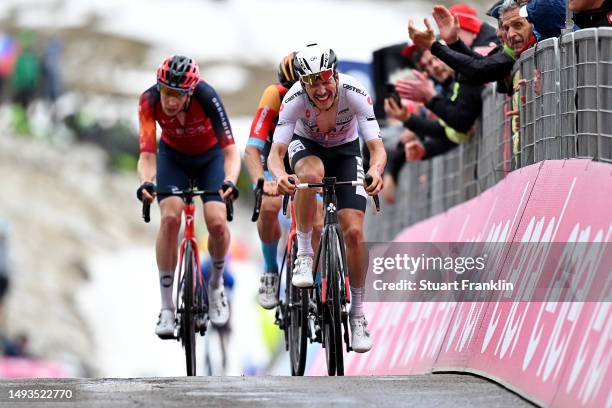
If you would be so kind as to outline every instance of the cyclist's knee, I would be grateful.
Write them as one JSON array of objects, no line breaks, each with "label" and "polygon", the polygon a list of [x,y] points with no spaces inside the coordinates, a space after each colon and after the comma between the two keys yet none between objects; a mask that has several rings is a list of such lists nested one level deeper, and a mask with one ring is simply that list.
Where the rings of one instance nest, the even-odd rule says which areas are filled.
[{"label": "cyclist's knee", "polygon": [[215,217],[215,218],[207,222],[207,228],[210,236],[215,237],[219,237],[224,236],[227,231],[227,224],[224,218],[220,217]]},{"label": "cyclist's knee", "polygon": [[260,214],[260,218],[276,218],[281,207],[281,200],[276,197],[268,197],[262,201],[261,209]]},{"label": "cyclist's knee", "polygon": [[352,224],[347,227],[343,232],[344,238],[347,246],[355,247],[361,244],[363,240],[363,228],[356,224]]},{"label": "cyclist's knee", "polygon": [[161,228],[165,230],[174,231],[178,231],[180,227],[182,221],[180,213],[168,212],[166,213],[162,213],[160,222],[161,224]]}]

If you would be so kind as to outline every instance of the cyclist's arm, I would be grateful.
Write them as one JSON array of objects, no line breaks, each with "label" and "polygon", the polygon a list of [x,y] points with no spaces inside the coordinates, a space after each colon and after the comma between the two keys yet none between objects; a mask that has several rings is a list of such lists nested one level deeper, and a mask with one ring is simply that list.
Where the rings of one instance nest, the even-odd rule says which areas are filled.
[{"label": "cyclist's arm", "polygon": [[273,135],[273,142],[268,159],[268,167],[275,179],[279,179],[286,174],[283,160],[288,150],[288,146],[292,140],[295,128],[300,112],[300,107],[304,105],[301,96],[305,93],[297,82],[285,96],[279,110],[279,115],[278,122]]},{"label": "cyclist's arm", "polygon": [[245,151],[245,163],[254,184],[260,178],[264,176],[264,169],[261,160],[261,156],[266,144],[268,135],[272,126],[278,115],[281,100],[279,92],[275,85],[270,85],[265,90],[259,103],[257,112],[252,122],[250,134]]},{"label": "cyclist's arm", "polygon": [[223,150],[225,162],[224,161],[225,180],[229,180],[235,183],[237,181],[240,171],[240,155],[234,141],[229,119],[220,98],[214,89],[207,83],[201,81],[193,95],[202,107],[206,115],[210,118],[218,143]]},{"label": "cyclist's arm", "polygon": [[138,176],[141,183],[148,182],[155,183],[156,173],[156,124],[154,116],[155,105],[159,100],[159,95],[153,89],[149,89],[140,96],[139,103],[139,132],[140,154],[137,167]]},{"label": "cyclist's arm", "polygon": [[241,166],[240,155],[237,147],[235,144],[231,144],[223,148],[224,158],[224,174],[225,172],[224,180],[228,180],[236,183],[238,179],[240,171]]},{"label": "cyclist's arm", "polygon": [[268,157],[268,167],[275,179],[279,179],[286,175],[284,163],[284,158],[287,153],[288,148],[288,144],[278,143],[273,143],[271,149],[270,153]]},{"label": "cyclist's arm", "polygon": [[372,188],[365,188],[371,194],[377,194],[382,188],[382,175],[385,168],[387,157],[380,134],[380,129],[373,110],[373,104],[372,99],[362,85],[353,78],[348,78],[347,83],[353,87],[346,90],[349,103],[356,115],[360,129],[370,153],[370,167],[367,173],[371,175],[374,180]]}]

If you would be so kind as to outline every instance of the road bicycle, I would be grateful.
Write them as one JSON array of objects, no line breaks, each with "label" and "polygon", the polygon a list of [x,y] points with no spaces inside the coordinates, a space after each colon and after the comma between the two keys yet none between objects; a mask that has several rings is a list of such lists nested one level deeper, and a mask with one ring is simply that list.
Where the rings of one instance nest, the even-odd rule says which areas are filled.
[{"label": "road bicycle", "polygon": [[[156,196],[161,197],[177,196],[181,198],[185,204],[183,211],[185,223],[184,235],[180,244],[179,269],[178,284],[176,288],[176,298],[177,312],[175,332],[171,337],[181,341],[185,352],[187,376],[196,376],[196,355],[195,334],[205,335],[208,324],[208,293],[201,273],[198,245],[195,235],[195,219],[196,207],[194,201],[194,197],[218,196],[219,192],[215,190],[198,190],[196,181],[191,180],[187,189],[183,190],[175,189],[168,191],[158,191]],[[227,221],[233,221],[233,202],[230,198],[225,201]],[[143,220],[148,223],[150,219],[150,203],[143,203]]]}]

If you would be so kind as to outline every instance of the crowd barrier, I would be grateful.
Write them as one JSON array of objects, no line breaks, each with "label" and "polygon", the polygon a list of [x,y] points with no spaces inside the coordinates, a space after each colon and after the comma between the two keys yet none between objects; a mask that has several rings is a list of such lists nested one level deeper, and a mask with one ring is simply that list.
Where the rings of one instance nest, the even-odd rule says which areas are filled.
[{"label": "crowd barrier", "polygon": [[517,95],[519,102],[519,124],[514,136],[512,121],[506,114],[513,109],[511,97],[496,92],[490,85],[483,92],[483,112],[475,127],[475,133],[471,141],[461,145],[446,154],[427,161],[407,163],[400,173],[395,205],[384,205],[382,216],[366,220],[367,240],[372,241],[384,241],[392,239],[401,229],[449,209],[486,191],[516,169],[546,160],[583,158],[612,163],[612,28],[605,27],[582,30],[539,42],[536,46],[524,52],[514,68],[526,82]]},{"label": "crowd barrier", "polygon": [[[460,303],[428,302],[366,303],[366,313],[374,345],[370,353],[345,353],[345,374],[352,375],[417,374],[452,371],[476,373],[499,383],[540,405],[558,407],[612,407],[612,304],[608,302],[568,302],[562,298],[555,302],[470,302]],[[603,268],[610,268],[609,258],[586,256],[602,248],[601,242],[609,242],[612,234],[612,172],[609,164],[577,159],[544,161],[514,171],[496,185],[476,197],[449,210],[405,229],[395,240],[403,242],[560,242],[575,264],[575,278],[586,284]],[[524,275],[533,278],[548,276],[546,257],[534,253],[512,256],[505,253],[496,258],[495,271],[499,273],[519,267]],[[311,375],[325,375],[325,355],[321,349],[306,372]],[[576,242],[593,244],[581,245],[579,250]],[[610,280],[603,292],[610,290]]]}]

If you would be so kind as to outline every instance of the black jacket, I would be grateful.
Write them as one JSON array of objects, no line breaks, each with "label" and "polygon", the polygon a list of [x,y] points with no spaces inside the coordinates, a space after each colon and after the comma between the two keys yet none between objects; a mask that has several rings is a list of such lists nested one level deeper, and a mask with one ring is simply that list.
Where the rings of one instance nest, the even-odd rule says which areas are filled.
[{"label": "black jacket", "polygon": [[612,26],[612,0],[605,0],[600,8],[593,10],[578,12],[573,14],[573,20],[576,26],[580,29],[598,27],[608,27]]},{"label": "black jacket", "polygon": [[510,74],[515,61],[512,57],[505,52],[501,46],[496,47],[488,56],[483,56],[473,51],[469,48],[460,40],[448,46],[444,45],[437,41],[432,45],[431,50],[432,54],[437,57],[463,76],[471,83],[476,84],[484,84],[502,79]]}]

